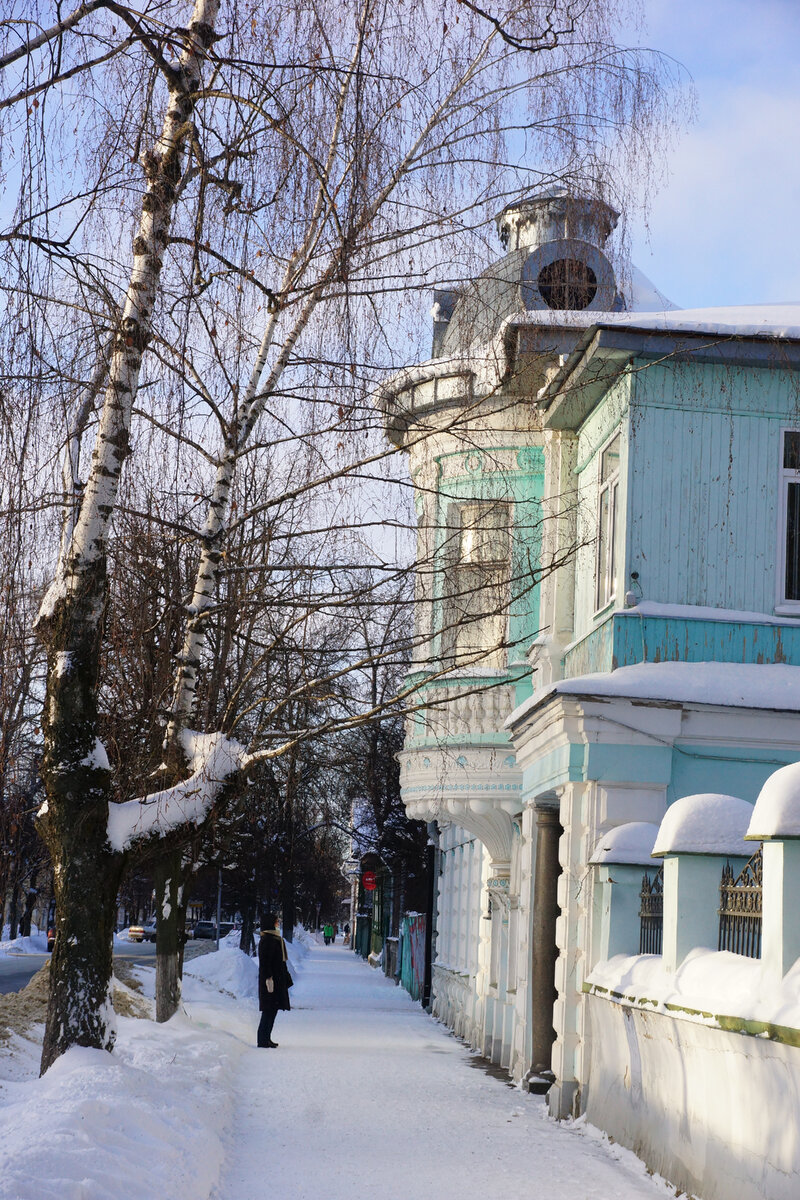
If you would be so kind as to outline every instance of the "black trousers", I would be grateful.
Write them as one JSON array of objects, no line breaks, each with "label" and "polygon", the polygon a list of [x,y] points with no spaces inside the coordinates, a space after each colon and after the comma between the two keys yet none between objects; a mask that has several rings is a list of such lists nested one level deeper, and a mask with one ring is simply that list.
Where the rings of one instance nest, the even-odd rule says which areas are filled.
[{"label": "black trousers", "polygon": [[257,1046],[261,1048],[267,1047],[270,1040],[273,1027],[276,1016],[279,1010],[276,1002],[269,996],[262,1011],[257,1034]]}]

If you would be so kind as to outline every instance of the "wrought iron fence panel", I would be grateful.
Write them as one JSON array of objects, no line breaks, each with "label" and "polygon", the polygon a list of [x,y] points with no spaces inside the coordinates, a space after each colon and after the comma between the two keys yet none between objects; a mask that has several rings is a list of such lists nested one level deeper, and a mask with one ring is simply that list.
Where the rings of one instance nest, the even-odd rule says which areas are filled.
[{"label": "wrought iron fence panel", "polygon": [[640,894],[640,933],[639,954],[661,954],[663,938],[663,866],[652,877],[645,871]]},{"label": "wrought iron fence panel", "polygon": [[729,862],[723,867],[720,889],[719,926],[718,948],[752,958],[761,958],[762,908],[762,850],[760,846],[736,878]]}]

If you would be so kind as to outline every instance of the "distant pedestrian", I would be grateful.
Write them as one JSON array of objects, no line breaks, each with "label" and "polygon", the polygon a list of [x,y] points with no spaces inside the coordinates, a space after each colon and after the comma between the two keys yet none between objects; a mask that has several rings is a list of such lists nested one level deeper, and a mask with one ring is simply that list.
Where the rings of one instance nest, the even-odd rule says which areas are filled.
[{"label": "distant pedestrian", "polygon": [[326,923],[323,928],[324,942],[326,946],[330,945],[333,939],[333,928],[330,923]]},{"label": "distant pedestrian", "polygon": [[257,1047],[262,1048],[277,1048],[277,1043],[272,1040],[271,1035],[277,1012],[290,1010],[289,989],[294,983],[288,970],[286,945],[279,931],[279,917],[273,912],[268,912],[262,921],[258,952],[259,966],[259,1004],[261,1015],[257,1037]]}]

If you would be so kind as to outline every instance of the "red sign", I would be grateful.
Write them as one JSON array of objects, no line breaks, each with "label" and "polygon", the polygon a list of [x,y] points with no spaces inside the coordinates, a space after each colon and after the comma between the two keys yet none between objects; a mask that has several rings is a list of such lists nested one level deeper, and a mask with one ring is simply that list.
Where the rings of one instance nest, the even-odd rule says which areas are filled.
[{"label": "red sign", "polygon": [[376,888],[376,874],[372,871],[365,871],[362,875],[362,882],[365,891],[374,891]]}]

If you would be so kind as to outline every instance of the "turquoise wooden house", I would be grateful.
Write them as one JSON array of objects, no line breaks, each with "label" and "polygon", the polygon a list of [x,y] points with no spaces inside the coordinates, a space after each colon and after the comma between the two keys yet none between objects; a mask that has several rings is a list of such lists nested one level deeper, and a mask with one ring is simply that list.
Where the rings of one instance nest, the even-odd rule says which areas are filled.
[{"label": "turquoise wooden house", "polygon": [[767,775],[800,757],[800,306],[693,312],[676,310],[639,274],[619,283],[608,244],[616,216],[610,208],[551,193],[506,209],[497,220],[506,255],[456,293],[436,294],[433,358],[391,379],[381,393],[388,437],[407,451],[419,522],[415,652],[410,672],[427,705],[410,719],[401,763],[403,795],[409,815],[427,820],[439,844],[439,892],[432,1003],[435,1014],[513,1076],[549,1093],[554,1113],[580,1112],[588,1065],[583,985],[602,949],[591,855],[608,831],[632,824],[657,829],[668,805],[689,794],[713,790],[753,802]]},{"label": "turquoise wooden house", "polygon": [[542,608],[547,651],[534,667],[535,694],[508,719],[523,776],[524,803],[555,805],[561,828],[558,862],[552,864],[559,908],[552,1105],[560,1114],[579,1107],[587,1032],[583,1026],[582,985],[598,953],[598,928],[586,871],[593,849],[610,828],[632,822],[659,823],[667,806],[683,796],[721,791],[753,803],[772,771],[800,757],[800,410],[799,399],[800,309],[760,307],[755,309],[610,316],[586,330],[537,398],[552,454],[561,460],[553,536],[575,547],[574,557],[543,587]]}]

